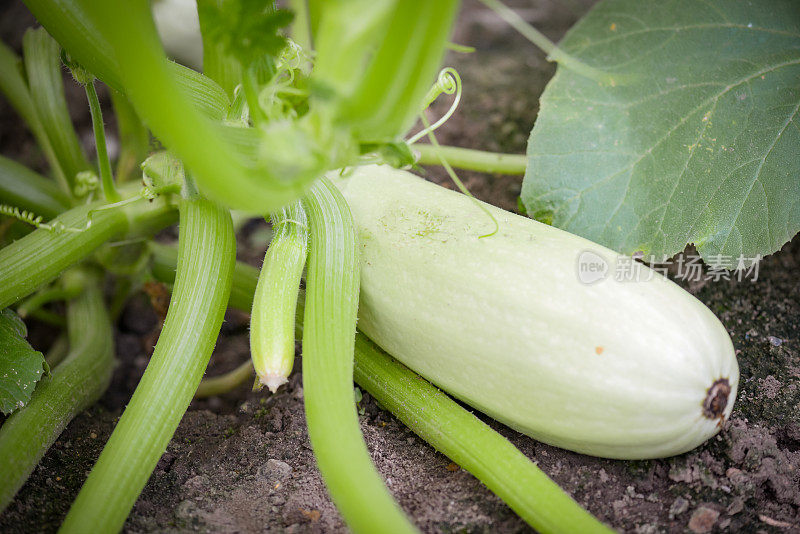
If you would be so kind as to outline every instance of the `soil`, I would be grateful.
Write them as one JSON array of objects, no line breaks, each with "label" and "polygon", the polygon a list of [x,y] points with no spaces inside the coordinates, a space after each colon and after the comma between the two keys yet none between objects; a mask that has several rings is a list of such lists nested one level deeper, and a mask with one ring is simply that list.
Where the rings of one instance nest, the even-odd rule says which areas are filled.
[{"label": "soil", "polygon": [[[800,238],[761,263],[756,282],[724,280],[683,285],[714,311],[731,334],[741,367],[740,395],[732,416],[718,435],[699,448],[678,457],[648,461],[614,461],[583,456],[546,445],[485,419],[535,462],[580,503],[618,531],[642,533],[669,532],[800,532]],[[251,393],[246,385],[221,397],[193,402],[125,525],[126,532],[338,532],[346,530],[317,473],[305,426],[301,375],[298,370],[277,394]],[[476,4],[467,2],[453,41],[477,46],[475,54],[450,54],[446,62],[458,69],[465,83],[462,107],[438,134],[442,143],[491,150],[522,153],[537,111],[537,99],[554,70],[537,50]],[[122,411],[148,361],[159,327],[158,317],[143,293],[129,302],[116,327],[119,365],[111,388],[97,405],[75,418],[46,456],[0,520],[0,532],[55,532]],[[423,442],[365,394],[361,426],[374,460],[395,498],[424,532],[525,532],[531,529],[474,478]],[[556,40],[588,7],[587,2],[514,2],[527,19]],[[247,315],[230,312],[207,374],[226,372],[248,357]],[[0,152],[42,169],[41,155],[7,104],[0,100]],[[459,175],[476,196],[511,210],[515,209],[521,179],[464,172]],[[18,47],[22,29],[33,21],[16,0],[0,6],[0,29],[4,40]],[[263,252],[264,224],[252,223],[242,228],[239,258],[257,265]],[[90,144],[88,113],[80,90],[67,90],[81,135]],[[45,347],[53,332],[33,324],[32,340]],[[447,185],[442,170],[430,168],[426,176]]]}]

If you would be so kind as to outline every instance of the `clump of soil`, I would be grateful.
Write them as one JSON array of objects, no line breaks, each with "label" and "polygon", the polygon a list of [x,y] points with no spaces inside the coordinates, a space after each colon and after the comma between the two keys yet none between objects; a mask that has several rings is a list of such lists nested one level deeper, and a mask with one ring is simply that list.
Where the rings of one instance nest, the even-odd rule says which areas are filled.
[{"label": "clump of soil", "polygon": [[[691,453],[668,459],[630,462],[592,458],[541,444],[487,419],[489,424],[509,439],[579,502],[616,530],[639,533],[743,531],[800,532],[800,287],[796,281],[800,263],[800,240],[796,239],[761,264],[756,282],[729,280],[683,285],[716,313],[732,336],[741,368],[740,395],[731,419],[717,436]],[[256,532],[268,530],[292,532],[337,532],[346,530],[316,470],[305,427],[301,373],[297,371],[277,394],[251,393],[246,385],[224,396],[193,402],[127,521],[126,532]],[[457,67],[465,82],[463,106],[438,135],[443,144],[522,153],[537,111],[538,96],[554,70],[543,55],[475,3],[467,3],[453,41],[477,46],[475,54],[450,54],[447,63]],[[76,418],[47,454],[0,521],[1,532],[55,532],[110,433],[146,365],[158,332],[158,318],[143,294],[129,303],[117,326],[118,367],[113,384],[100,403]],[[419,439],[365,394],[361,426],[374,460],[392,493],[416,524],[425,532],[520,532],[530,530],[503,503],[467,473]],[[208,373],[224,373],[248,357],[247,316],[230,311]],[[524,16],[557,40],[587,7],[581,3],[570,3],[574,11],[550,0],[536,5],[518,2]],[[514,210],[521,179],[462,172],[462,178],[477,197]],[[0,102],[1,148],[4,154],[37,165],[40,159],[29,136],[21,132],[18,121],[5,103]],[[240,258],[257,264],[263,251],[263,223],[246,224],[240,239]],[[25,22],[25,12],[15,2],[4,8],[2,30],[5,39],[21,26],[6,24],[8,12]],[[89,125],[79,92],[74,99],[77,123],[84,129]],[[447,184],[441,169],[429,168],[427,177]]]}]

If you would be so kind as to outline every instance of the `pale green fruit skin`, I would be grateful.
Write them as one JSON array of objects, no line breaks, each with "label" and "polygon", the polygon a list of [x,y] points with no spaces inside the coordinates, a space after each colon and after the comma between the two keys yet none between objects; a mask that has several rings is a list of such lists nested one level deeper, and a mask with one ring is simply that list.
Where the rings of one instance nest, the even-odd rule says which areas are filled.
[{"label": "pale green fruit skin", "polygon": [[[348,201],[357,226],[362,265],[359,328],[393,356],[452,395],[504,423],[543,442],[590,455],[613,458],[636,459],[672,456],[692,449],[716,434],[733,407],[740,376],[730,336],[720,322],[702,303],[675,284],[638,263],[634,264],[641,281],[616,281],[613,273],[617,253],[574,235],[485,204],[500,224],[495,236],[480,238],[494,229],[494,222],[469,198],[388,166],[369,166],[334,179]],[[606,259],[611,270],[608,278],[587,286],[577,278],[577,259],[586,250]],[[712,419],[702,414],[710,386],[719,379],[727,379],[731,388],[721,417]]]}]

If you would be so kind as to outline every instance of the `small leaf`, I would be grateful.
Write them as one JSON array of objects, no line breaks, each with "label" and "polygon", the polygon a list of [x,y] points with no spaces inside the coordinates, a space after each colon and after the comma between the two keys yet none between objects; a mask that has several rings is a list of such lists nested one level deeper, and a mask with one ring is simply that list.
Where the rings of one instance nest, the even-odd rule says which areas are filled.
[{"label": "small leaf", "polygon": [[8,309],[0,310],[0,411],[7,415],[20,408],[24,407],[30,399],[36,384],[48,370],[42,353],[34,350],[25,339],[27,332],[25,325],[14,312]]},{"label": "small leaf", "polygon": [[286,39],[277,33],[281,28],[287,26],[293,20],[293,14],[286,10],[273,8],[272,3],[261,0],[245,0],[237,1],[225,0],[221,2],[213,1],[205,1],[198,4],[201,21],[205,22],[204,39],[222,46],[225,51],[240,61],[245,67],[263,56],[274,56],[286,45]]},{"label": "small leaf", "polygon": [[749,2],[722,0],[607,0],[600,3],[571,30],[560,46],[586,63],[615,76],[621,83],[603,85],[561,67],[541,98],[541,110],[528,145],[529,162],[521,196],[529,214],[552,216],[553,224],[627,254],[640,250],[658,257],[669,257],[693,242],[708,263],[735,267],[739,258],[749,259],[774,252],[800,230],[800,21],[800,3],[795,0]]}]

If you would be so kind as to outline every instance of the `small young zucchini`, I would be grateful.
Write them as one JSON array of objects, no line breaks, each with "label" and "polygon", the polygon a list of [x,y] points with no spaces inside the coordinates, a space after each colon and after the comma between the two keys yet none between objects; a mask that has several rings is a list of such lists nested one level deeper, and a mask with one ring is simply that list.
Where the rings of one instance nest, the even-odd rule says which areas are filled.
[{"label": "small young zucchini", "polygon": [[[668,279],[636,262],[630,262],[630,281],[617,280],[613,273],[617,254],[595,243],[541,223],[486,205],[500,227],[494,236],[495,223],[472,199],[387,166],[359,168],[342,177],[332,176],[348,201],[357,227],[362,269],[359,328],[389,353],[454,396],[514,428],[544,442],[583,453],[602,457],[636,459],[670,456],[690,450],[717,433],[733,406],[740,375],[728,332],[708,308]],[[606,273],[591,284],[580,281],[580,258]]]},{"label": "small young zucchini", "polygon": [[308,236],[307,217],[299,200],[271,216],[273,236],[266,253],[260,274],[251,314],[250,344],[252,361],[260,383],[266,386],[274,393],[288,378],[293,366],[295,350],[294,323],[299,287],[306,262]]}]

